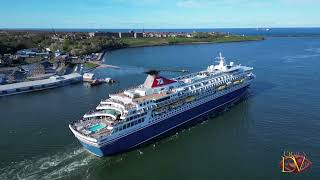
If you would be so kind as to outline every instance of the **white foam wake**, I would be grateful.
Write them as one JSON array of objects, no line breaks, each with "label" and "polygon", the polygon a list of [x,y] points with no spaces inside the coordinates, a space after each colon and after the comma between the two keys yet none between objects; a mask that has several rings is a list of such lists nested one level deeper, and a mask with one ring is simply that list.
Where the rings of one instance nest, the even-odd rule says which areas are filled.
[{"label": "white foam wake", "polygon": [[320,54],[308,54],[310,55],[305,54],[304,55],[300,55],[288,56],[283,57],[284,61],[285,60],[284,62],[289,62],[287,63],[294,62],[301,60],[309,59],[311,58],[320,56]]},{"label": "white foam wake", "polygon": [[320,48],[307,48],[309,49],[305,49],[305,51],[313,52],[316,53],[320,53]]},{"label": "white foam wake", "polygon": [[0,169],[0,180],[13,179],[26,179],[24,180],[33,179],[58,179],[65,178],[76,173],[83,172],[79,170],[88,168],[90,164],[96,157],[88,153],[84,152],[86,150],[82,149],[74,149],[67,152],[62,152],[51,156],[34,159],[29,160],[25,160],[18,162],[14,162],[8,166]]}]

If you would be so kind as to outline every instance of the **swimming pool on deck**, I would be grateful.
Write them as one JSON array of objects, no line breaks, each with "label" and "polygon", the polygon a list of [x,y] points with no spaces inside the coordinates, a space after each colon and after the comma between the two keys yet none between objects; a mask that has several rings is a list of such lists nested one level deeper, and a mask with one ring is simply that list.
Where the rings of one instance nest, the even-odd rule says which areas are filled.
[{"label": "swimming pool on deck", "polygon": [[97,124],[95,125],[94,125],[88,128],[88,130],[92,131],[93,132],[99,131],[99,130],[104,128],[107,126],[103,124]]}]

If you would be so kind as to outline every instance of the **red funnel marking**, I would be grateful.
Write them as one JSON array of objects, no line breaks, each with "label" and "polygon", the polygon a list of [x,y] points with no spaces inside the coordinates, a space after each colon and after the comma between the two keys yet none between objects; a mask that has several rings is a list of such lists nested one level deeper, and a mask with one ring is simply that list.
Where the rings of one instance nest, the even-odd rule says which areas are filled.
[{"label": "red funnel marking", "polygon": [[154,79],[151,87],[154,88],[154,87],[158,87],[162,86],[176,82],[177,81],[172,80],[159,76],[155,77]]}]

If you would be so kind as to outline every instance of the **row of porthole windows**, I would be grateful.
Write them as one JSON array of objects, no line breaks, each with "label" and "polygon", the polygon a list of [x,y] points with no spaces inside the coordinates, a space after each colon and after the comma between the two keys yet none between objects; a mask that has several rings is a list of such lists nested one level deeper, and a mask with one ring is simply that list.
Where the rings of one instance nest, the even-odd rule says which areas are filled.
[{"label": "row of porthole windows", "polygon": [[[211,99],[217,96],[213,96],[207,99],[203,99],[201,100],[197,103],[195,104],[199,104],[201,101],[202,103]],[[218,94],[219,96],[219,94],[223,95],[230,92],[233,88],[234,90],[234,87],[231,88],[225,91]]]},{"label": "row of porthole windows", "polygon": [[197,102],[196,103],[184,106],[179,109],[177,109],[168,113],[167,114],[162,116],[158,118],[156,118],[150,122],[153,122],[160,119],[165,118],[170,115],[174,115],[175,114],[179,111],[187,109],[191,109],[189,108],[197,105],[202,104],[207,101],[213,98],[215,96],[213,96],[208,99],[204,99],[200,100]]},{"label": "row of porthole windows", "polygon": [[181,111],[183,110],[190,109],[190,107],[194,106],[201,103],[202,102],[204,102],[204,100],[201,100],[193,104],[187,105],[175,110],[170,112],[165,115],[163,115],[160,117],[156,118],[148,123],[156,121],[160,119],[165,118],[171,115],[175,115],[176,113]]},{"label": "row of porthole windows", "polygon": [[[178,111],[182,109],[183,110],[192,106],[192,104],[185,106],[177,110],[175,110],[166,114],[166,115],[162,115],[161,117],[154,119],[157,120],[163,117],[167,117],[165,116],[167,115],[171,115],[172,113],[176,113]],[[197,102],[193,105],[200,104],[198,103],[205,101],[203,100]],[[209,94],[210,93],[212,92],[207,91],[209,92],[205,92]],[[151,122],[153,122],[152,120]]]},{"label": "row of porthole windows", "polygon": [[[159,116],[161,117],[155,118],[158,119],[164,118],[168,117],[168,113],[167,114],[163,115]],[[184,107],[190,107],[192,105],[187,105]],[[169,114],[172,114],[172,110],[170,113],[169,111]],[[176,110],[175,109],[175,111],[176,111]]]},{"label": "row of porthole windows", "polygon": [[150,101],[145,101],[147,102],[140,103],[139,106],[144,106],[149,104],[150,103],[152,102]]},{"label": "row of porthole windows", "polygon": [[141,117],[146,115],[147,113],[146,112],[144,113],[135,115],[128,118],[127,117],[127,121],[128,121]]},{"label": "row of porthole windows", "polygon": [[[216,96],[211,96],[213,97],[209,97],[208,99],[203,99],[199,101],[192,105],[188,105],[181,108],[177,110],[173,110],[175,111],[169,113],[170,116],[172,113],[175,113],[180,110],[184,110],[185,109],[193,106],[194,105],[198,105],[196,104],[202,103],[208,101]],[[163,115],[158,118],[156,118],[152,121],[150,122],[154,122],[156,120],[160,120],[158,119],[164,118],[168,116],[168,114],[164,115]],[[226,93],[232,91],[230,90],[234,88],[231,88],[225,91],[220,93],[221,94],[223,95],[226,94]]]},{"label": "row of porthole windows", "polygon": [[145,118],[141,118],[141,119],[136,120],[129,123],[125,124],[124,125],[119,127],[114,130],[114,132],[117,132],[128,128],[136,125],[141,123],[145,121]]}]

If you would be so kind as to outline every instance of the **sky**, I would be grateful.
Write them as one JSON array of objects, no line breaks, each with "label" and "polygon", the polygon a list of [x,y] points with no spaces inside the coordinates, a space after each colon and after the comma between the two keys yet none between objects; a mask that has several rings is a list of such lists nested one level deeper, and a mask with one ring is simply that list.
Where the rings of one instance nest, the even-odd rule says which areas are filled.
[{"label": "sky", "polygon": [[182,28],[236,28],[279,27],[320,27],[320,0],[0,0],[0,28],[94,28],[117,29]]}]

